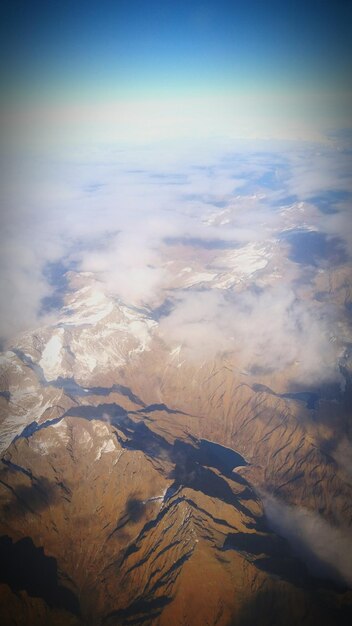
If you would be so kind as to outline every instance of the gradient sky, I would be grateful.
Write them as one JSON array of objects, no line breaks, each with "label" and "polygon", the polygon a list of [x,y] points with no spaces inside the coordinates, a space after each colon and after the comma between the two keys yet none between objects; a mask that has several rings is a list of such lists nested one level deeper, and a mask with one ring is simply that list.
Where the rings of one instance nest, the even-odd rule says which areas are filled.
[{"label": "gradient sky", "polygon": [[[78,117],[87,124],[99,125],[99,107],[106,121],[109,117],[106,107],[127,104],[132,115],[119,111],[116,116],[123,115],[127,126],[140,116],[143,107],[144,122],[151,119],[152,113],[144,110],[145,103],[153,103],[154,117],[168,116],[164,129],[175,120],[174,104],[182,102],[182,124],[186,117],[190,126],[202,107],[204,126],[218,113],[229,123],[229,119],[245,112],[250,118],[280,115],[285,107],[288,117],[294,115],[309,119],[320,113],[328,117],[330,126],[342,127],[348,125],[352,68],[352,44],[350,35],[352,22],[352,3],[346,0],[335,3],[330,0],[298,0],[285,2],[274,0],[207,1],[109,0],[2,0],[0,42],[2,65],[2,92],[13,108],[27,111],[39,106],[46,116],[51,110],[51,122],[65,118],[64,125],[75,124]],[[219,110],[219,99],[227,111]]]}]

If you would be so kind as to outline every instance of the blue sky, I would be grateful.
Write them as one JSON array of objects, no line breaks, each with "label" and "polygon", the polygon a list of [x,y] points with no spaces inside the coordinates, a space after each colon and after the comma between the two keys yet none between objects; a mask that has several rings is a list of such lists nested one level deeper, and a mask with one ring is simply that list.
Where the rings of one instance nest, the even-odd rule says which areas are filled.
[{"label": "blue sky", "polygon": [[351,54],[350,27],[352,23],[352,6],[349,1],[336,3],[317,0],[286,2],[249,0],[227,2],[222,0],[216,2],[135,0],[72,1],[62,0],[4,0],[2,4],[2,54],[6,78],[28,95],[72,97],[125,97],[130,94],[155,95],[258,89],[335,89],[346,86],[351,70]]},{"label": "blue sky", "polygon": [[[324,0],[299,0],[288,2],[253,0],[228,1],[112,0],[3,0],[0,9],[1,27],[0,40],[2,93],[17,131],[23,133],[30,128],[60,129],[61,136],[72,132],[97,138],[92,129],[100,129],[100,136],[126,137],[128,133],[142,137],[148,127],[148,138],[167,136],[173,127],[178,135],[183,128],[186,135],[193,127],[197,137],[211,127],[214,133],[230,131],[248,133],[248,128],[281,126],[308,126],[323,118],[326,127],[341,128],[350,125],[352,54],[350,27],[352,23],[352,4],[346,1],[337,3]],[[13,111],[18,111],[18,119],[13,118]]]}]

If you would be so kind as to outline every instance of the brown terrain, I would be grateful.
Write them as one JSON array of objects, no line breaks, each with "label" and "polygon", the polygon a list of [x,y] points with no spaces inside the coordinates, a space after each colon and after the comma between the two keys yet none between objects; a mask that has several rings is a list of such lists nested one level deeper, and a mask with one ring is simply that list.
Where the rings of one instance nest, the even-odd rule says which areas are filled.
[{"label": "brown terrain", "polygon": [[[337,385],[318,398],[287,389],[290,372],[243,372],[232,351],[209,359],[189,359],[181,347],[170,347],[158,333],[157,324],[146,314],[103,302],[96,320],[77,295],[73,323],[47,327],[19,337],[7,350],[2,385],[3,422],[1,428],[3,450],[0,470],[1,540],[0,623],[7,624],[114,626],[119,625],[171,626],[330,625],[350,623],[352,596],[345,582],[314,577],[289,544],[272,530],[263,509],[262,496],[273,495],[285,504],[303,507],[344,532],[351,533],[352,507],[352,481],[338,454],[340,442],[350,434],[351,384],[346,363],[344,392]],[[341,269],[329,280],[320,277],[314,287],[325,298],[350,298],[347,276]],[[58,346],[50,363],[45,355],[46,347],[55,335]],[[72,278],[77,289],[88,280],[78,276]]]}]

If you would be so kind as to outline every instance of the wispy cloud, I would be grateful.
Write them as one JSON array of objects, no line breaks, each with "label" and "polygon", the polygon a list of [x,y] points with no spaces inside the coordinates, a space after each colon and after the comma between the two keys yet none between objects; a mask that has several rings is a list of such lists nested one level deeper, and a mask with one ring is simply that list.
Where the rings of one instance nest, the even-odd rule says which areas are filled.
[{"label": "wispy cloud", "polygon": [[351,532],[347,529],[343,529],[332,526],[318,514],[298,506],[290,506],[268,495],[263,495],[265,512],[271,527],[279,534],[287,539],[296,553],[304,560],[312,573],[318,577],[325,578],[352,586],[352,563]]},{"label": "wispy cloud", "polygon": [[223,352],[233,353],[237,366],[249,371],[254,367],[269,371],[281,371],[288,367],[292,367],[291,376],[305,385],[314,384],[327,380],[340,380],[340,375],[336,363],[336,353],[330,339],[329,330],[325,321],[321,319],[310,305],[299,301],[291,289],[283,285],[256,293],[245,291],[230,297],[214,291],[201,291],[185,292],[179,296],[175,309],[161,323],[161,332],[166,339],[182,344],[186,350],[189,358],[212,358],[217,354]]}]

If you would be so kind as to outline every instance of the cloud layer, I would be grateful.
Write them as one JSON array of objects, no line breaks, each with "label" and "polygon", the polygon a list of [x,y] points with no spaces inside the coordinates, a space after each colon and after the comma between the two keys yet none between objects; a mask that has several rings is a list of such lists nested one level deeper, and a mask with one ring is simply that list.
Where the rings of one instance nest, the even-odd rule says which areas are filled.
[{"label": "cloud layer", "polygon": [[[198,242],[193,255],[204,274],[218,263],[218,271],[225,271],[221,248],[236,249],[249,244],[280,247],[279,253],[283,259],[289,252],[289,245],[280,243],[281,231],[294,228],[322,232],[326,238],[337,237],[347,252],[351,251],[350,207],[352,187],[346,161],[351,158],[350,153],[333,142],[318,145],[297,143],[207,141],[162,143],[152,145],[77,149],[66,155],[23,155],[8,159],[4,165],[2,206],[3,220],[1,237],[2,275],[1,336],[8,339],[20,331],[44,323],[42,303],[55,289],[46,278],[49,264],[60,262],[62,267],[94,272],[111,295],[133,305],[157,306],[167,297],[173,301],[173,312],[161,323],[161,332],[167,341],[181,343],[197,356],[212,357],[216,352],[230,350],[237,354],[240,366],[249,370],[254,366],[267,370],[293,367],[296,378],[311,383],[327,379],[338,379],[336,350],[332,344],[336,313],[334,306],[322,306],[303,298],[298,285],[311,280],[319,269],[284,264],[280,278],[256,283],[255,277],[232,287],[228,294],[212,287],[169,290],[182,258],[182,242]],[[179,249],[172,252],[171,241],[178,242]],[[211,257],[211,246],[220,250]]]}]

